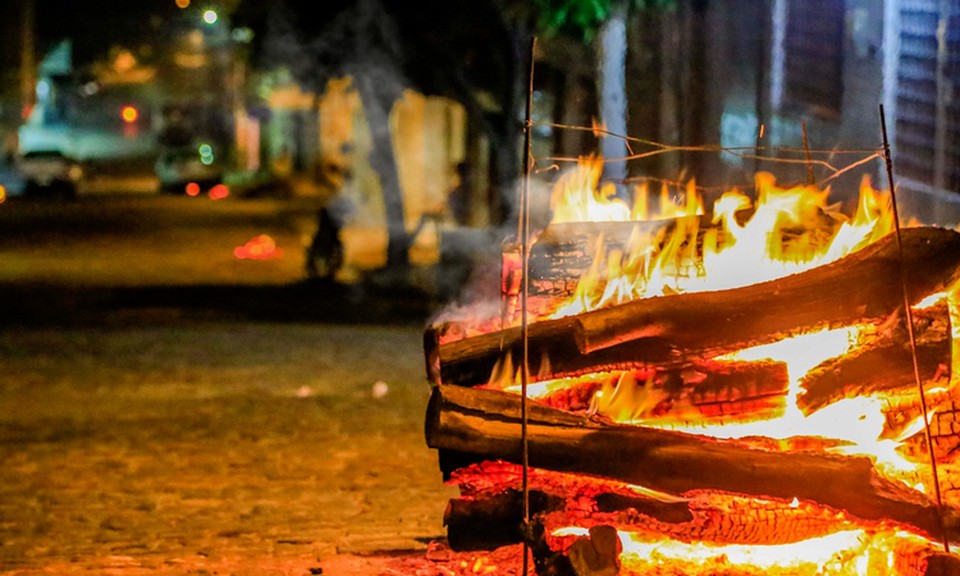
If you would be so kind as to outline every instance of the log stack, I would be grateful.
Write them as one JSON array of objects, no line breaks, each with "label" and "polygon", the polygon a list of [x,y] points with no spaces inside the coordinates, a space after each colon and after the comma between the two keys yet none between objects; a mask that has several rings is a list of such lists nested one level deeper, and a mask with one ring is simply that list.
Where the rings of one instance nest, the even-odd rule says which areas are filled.
[{"label": "log stack", "polygon": [[[910,426],[922,414],[915,383],[918,374],[938,412],[930,424],[936,451],[948,476],[960,433],[951,380],[953,342],[950,313],[945,302],[913,308],[917,366],[904,321],[901,278],[907,278],[907,298],[912,306],[955,285],[960,275],[960,234],[936,227],[904,228],[900,246],[892,235],[830,264],[779,279],[728,290],[680,294],[638,300],[566,318],[535,321],[528,326],[526,346],[519,327],[450,341],[444,335],[467,332],[448,325],[432,326],[425,334],[425,358],[433,390],[425,425],[428,445],[439,450],[443,475],[461,486],[462,496],[450,504],[444,517],[451,545],[459,549],[489,548],[526,539],[540,547],[539,566],[562,573],[571,560],[548,560],[558,543],[521,526],[522,504],[516,466],[523,463],[521,397],[494,389],[490,375],[506,362],[518,366],[527,351],[530,383],[612,373],[645,396],[646,406],[634,415],[649,423],[663,418],[723,422],[755,418],[781,410],[789,394],[786,367],[778,362],[734,362],[727,354],[825,328],[860,326],[859,341],[850,353],[824,362],[803,376],[795,402],[808,415],[847,398],[883,394],[893,406],[885,430],[890,436],[907,435],[917,458],[924,458],[924,436]],[[526,402],[527,461],[531,467],[530,511],[544,527],[572,520],[591,526],[612,525],[686,542],[703,541],[727,544],[779,544],[855,527],[901,529],[934,541],[960,538],[960,500],[949,490],[945,509],[930,497],[930,478],[919,478],[926,491],[884,477],[870,458],[825,452],[837,445],[824,438],[722,440],[639,425],[616,424],[601,415],[588,414],[590,401],[605,380],[603,375]],[[576,247],[545,234],[546,244],[532,250],[538,285],[554,288],[569,283],[544,279],[584,267],[579,255],[596,229],[574,235]],[[941,558],[932,544],[918,547],[915,574],[960,573],[952,557]],[[618,224],[604,231],[609,242],[625,242],[626,228]],[[637,493],[636,485],[658,494]]]}]

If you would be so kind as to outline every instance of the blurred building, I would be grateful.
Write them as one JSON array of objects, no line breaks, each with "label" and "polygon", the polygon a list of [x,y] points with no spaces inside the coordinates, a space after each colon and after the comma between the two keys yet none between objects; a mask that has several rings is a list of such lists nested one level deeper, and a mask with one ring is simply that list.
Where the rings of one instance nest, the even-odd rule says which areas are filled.
[{"label": "blurred building", "polygon": [[[628,23],[626,88],[631,136],[673,144],[715,144],[752,151],[748,154],[669,154],[636,163],[633,173],[667,178],[690,174],[702,182],[748,184],[754,171],[770,167],[761,159],[777,147],[804,147],[836,150],[835,164],[842,163],[842,151],[876,148],[880,146],[879,104],[884,103],[898,179],[918,211],[954,198],[960,187],[960,109],[954,101],[960,79],[960,9],[949,1],[919,0],[680,0],[671,9],[634,11]],[[345,175],[370,198],[376,198],[378,182],[366,157],[370,145],[365,110],[347,76],[315,90],[305,89],[281,68],[264,70],[252,57],[252,31],[230,21],[237,0],[221,1],[178,9],[171,0],[163,17],[143,17],[148,36],[100,55],[95,62],[74,62],[73,80],[92,79],[101,87],[139,86],[150,93],[140,124],[156,133],[159,145],[178,145],[203,140],[216,144],[234,169],[287,177],[322,191],[343,187]],[[467,102],[407,92],[389,110],[394,148],[405,201],[405,220],[412,226],[456,188],[456,166],[471,166],[464,221],[479,226],[499,220],[496,194],[490,194],[490,165],[505,146],[492,143],[480,126],[489,110],[507,116],[523,107],[479,91]],[[552,158],[596,152],[596,139],[589,130],[563,130],[549,124],[588,128],[597,117],[596,77],[592,46],[573,38],[541,38],[537,56],[533,143],[535,155],[548,167]],[[30,7],[41,0],[28,0],[0,21],[0,27],[11,48],[0,53],[0,128],[6,147],[36,96],[24,86],[35,86],[41,61],[50,47],[30,34]],[[775,166],[782,179],[802,181],[808,177],[804,164]],[[217,18],[204,20],[211,5],[217,9]],[[122,69],[126,53],[136,65]],[[154,75],[126,82],[148,70]]]},{"label": "blurred building", "polygon": [[[385,215],[379,180],[369,160],[372,144],[363,105],[349,76],[331,80],[321,94],[307,93],[281,70],[259,74],[261,104],[250,109],[250,117],[259,127],[263,165],[278,175],[291,179],[296,185],[319,194],[347,194],[358,209],[358,214],[374,227],[382,227]],[[463,106],[447,98],[425,96],[409,89],[390,111],[391,131],[404,201],[406,225],[412,229],[426,213],[435,211],[448,200],[448,194],[456,184],[456,167],[466,160],[467,138],[466,114]],[[466,200],[475,203],[470,215],[479,225],[485,224],[485,197]]]},{"label": "blurred building", "polygon": [[[960,7],[956,3],[925,0],[689,0],[678,2],[673,9],[632,13],[628,30],[627,100],[630,104],[629,135],[669,144],[720,146],[739,149],[741,153],[671,153],[635,163],[633,176],[644,175],[670,179],[691,175],[703,184],[749,186],[756,170],[774,171],[782,182],[806,182],[809,176],[807,164],[773,164],[764,158],[778,155],[776,148],[827,150],[826,160],[836,169],[881,147],[880,104],[884,106],[898,186],[905,191],[900,198],[912,214],[928,220],[960,222],[960,100]],[[589,49],[572,58],[570,48],[544,47],[536,71],[541,77],[535,102],[543,115],[558,123],[588,126],[596,113],[593,71],[575,63],[592,58]],[[596,143],[579,132],[546,129],[537,155],[568,155],[596,151]],[[834,181],[833,192],[856,194],[859,176],[866,171],[879,186],[887,186],[882,162],[875,161]]]}]

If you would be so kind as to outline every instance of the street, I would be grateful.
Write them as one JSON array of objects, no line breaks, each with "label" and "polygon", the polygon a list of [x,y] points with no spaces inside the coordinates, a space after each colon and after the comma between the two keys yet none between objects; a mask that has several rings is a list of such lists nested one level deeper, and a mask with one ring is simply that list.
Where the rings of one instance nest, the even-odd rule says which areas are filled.
[{"label": "street", "polygon": [[[115,195],[62,204],[9,200],[0,207],[0,456],[0,574],[375,574],[397,556],[421,556],[430,542],[443,536],[442,513],[454,490],[442,484],[435,453],[426,447],[421,426],[430,389],[424,375],[421,335],[433,304],[402,287],[384,295],[368,288],[318,286],[303,281],[303,246],[312,231],[314,206],[304,199],[211,201],[184,197]],[[233,249],[259,234],[270,234],[283,256],[264,260],[236,259]]]}]

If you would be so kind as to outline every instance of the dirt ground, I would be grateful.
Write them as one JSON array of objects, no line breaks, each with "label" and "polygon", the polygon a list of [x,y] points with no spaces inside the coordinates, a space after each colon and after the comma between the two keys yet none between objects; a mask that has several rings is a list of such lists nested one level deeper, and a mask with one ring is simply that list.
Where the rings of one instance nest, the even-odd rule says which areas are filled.
[{"label": "dirt ground", "polygon": [[[424,373],[421,337],[428,305],[398,316],[368,291],[311,292],[302,286],[300,252],[310,224],[309,211],[275,203],[191,204],[171,198],[99,199],[60,207],[6,202],[0,209],[0,390],[0,575],[79,574],[327,574],[338,575],[397,574],[398,559],[418,559],[443,536],[442,513],[454,489],[442,484],[435,453],[424,445],[422,426],[429,389]],[[290,259],[239,262],[228,255],[237,244],[261,231],[273,234]],[[258,302],[282,309],[286,314],[255,315]],[[219,291],[249,290],[217,307]],[[315,313],[299,317],[292,293]],[[243,304],[242,314],[230,309],[230,302]]]}]

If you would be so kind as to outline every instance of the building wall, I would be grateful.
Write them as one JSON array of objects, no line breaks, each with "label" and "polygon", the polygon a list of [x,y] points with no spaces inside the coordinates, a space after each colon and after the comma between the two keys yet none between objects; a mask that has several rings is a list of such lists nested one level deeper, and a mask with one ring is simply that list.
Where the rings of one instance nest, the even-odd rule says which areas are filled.
[{"label": "building wall", "polygon": [[[296,178],[308,178],[325,193],[343,194],[355,205],[355,218],[371,225],[384,223],[385,212],[379,179],[369,161],[372,143],[362,104],[348,77],[329,81],[324,93],[317,98],[292,86],[276,89],[270,99],[271,115],[266,137],[270,160],[276,172]],[[463,107],[449,99],[425,96],[409,90],[394,105],[390,117],[394,149],[404,199],[405,219],[408,228],[413,229],[425,213],[440,211],[455,183],[454,170],[466,158],[467,120]]]}]

